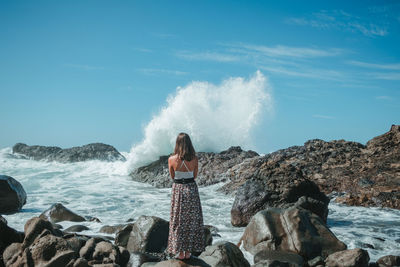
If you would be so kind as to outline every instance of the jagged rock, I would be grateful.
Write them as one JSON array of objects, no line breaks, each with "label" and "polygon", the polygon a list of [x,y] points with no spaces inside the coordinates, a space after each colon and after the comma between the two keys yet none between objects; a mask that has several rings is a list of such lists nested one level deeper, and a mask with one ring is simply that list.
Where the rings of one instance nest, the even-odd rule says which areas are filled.
[{"label": "jagged rock", "polygon": [[385,267],[400,266],[400,256],[391,255],[387,255],[382,257],[377,260],[377,263],[379,267]]},{"label": "jagged rock", "polygon": [[369,256],[367,251],[359,248],[354,249],[339,251],[329,255],[325,260],[326,266],[333,267],[368,267],[369,261]]},{"label": "jagged rock", "polygon": [[18,181],[13,178],[9,176],[4,175],[0,175],[0,214],[10,214],[18,212],[26,202],[26,193],[22,185]]},{"label": "jagged rock", "polygon": [[[199,160],[199,171],[198,176],[196,179],[197,184],[201,186],[214,184],[219,182],[226,181],[230,168],[243,162],[247,158],[251,158],[259,155],[255,152],[250,150],[248,151],[244,151],[239,147],[233,147],[219,153],[205,152],[200,152],[196,153]],[[169,187],[172,185],[172,181],[169,175],[168,166],[168,156],[162,156],[157,160],[147,165],[136,169],[130,174],[133,180],[141,182],[149,183],[157,187]]]},{"label": "jagged rock", "polygon": [[83,225],[74,225],[72,226],[71,226],[64,230],[66,232],[81,232],[86,230],[90,230],[87,226]]},{"label": "jagged rock", "polygon": [[39,217],[43,219],[47,220],[53,223],[55,223],[63,221],[66,221],[81,222],[86,220],[81,216],[76,214],[62,205],[61,203],[57,203],[55,204],[54,204],[48,209],[42,213]]},{"label": "jagged rock", "polygon": [[328,211],[328,207],[329,199],[321,192],[316,184],[308,179],[304,178],[302,171],[291,165],[272,166],[266,165],[262,165],[254,175],[252,179],[248,180],[237,190],[234,202],[231,211],[231,222],[233,226],[245,226],[250,221],[251,217],[259,211],[271,207],[286,207],[295,203],[295,206],[300,206],[310,210],[318,215],[326,222]]},{"label": "jagged rock", "polygon": [[153,216],[140,216],[133,224],[127,244],[127,248],[129,252],[164,252],[167,246],[169,229],[169,222],[157,217]]},{"label": "jagged rock", "polygon": [[241,239],[243,243],[243,248],[253,254],[255,254],[262,250],[273,250],[290,252],[298,254],[307,261],[317,256],[321,256],[325,257],[334,252],[346,249],[346,245],[338,240],[330,230],[326,226],[320,217],[304,209],[292,207],[288,209],[270,208],[259,212],[253,216],[246,228]]},{"label": "jagged rock", "polygon": [[283,251],[266,250],[262,250],[255,254],[254,257],[254,263],[264,262],[262,263],[266,266],[277,266],[286,265],[296,267],[302,267],[304,262],[303,258],[299,255],[294,253]]},{"label": "jagged rock", "polygon": [[22,247],[24,249],[30,246],[38,236],[42,234],[46,230],[54,235],[59,236],[63,235],[60,231],[53,228],[51,223],[38,217],[34,217],[30,219],[25,223],[24,230],[25,236]]},{"label": "jagged rock", "polygon": [[320,256],[318,256],[308,261],[308,266],[310,267],[314,267],[319,265],[323,265],[325,264],[324,259]]},{"label": "jagged rock", "polygon": [[198,258],[204,260],[209,266],[214,267],[230,266],[233,267],[249,267],[250,265],[239,248],[234,244],[230,242],[221,241],[211,246],[207,246],[204,252],[202,252]]},{"label": "jagged rock", "polygon": [[66,149],[61,149],[60,147],[34,146],[29,146],[22,143],[18,143],[13,146],[13,153],[16,153],[24,155],[32,159],[37,160],[57,161],[66,163],[67,162],[75,162],[91,160],[114,161],[125,161],[126,159],[112,146],[100,143],[94,143],[86,145],[79,147],[74,147]]},{"label": "jagged rock", "polygon": [[128,243],[129,237],[132,230],[133,224],[128,224],[116,233],[115,240],[115,244],[119,246],[126,247]]}]

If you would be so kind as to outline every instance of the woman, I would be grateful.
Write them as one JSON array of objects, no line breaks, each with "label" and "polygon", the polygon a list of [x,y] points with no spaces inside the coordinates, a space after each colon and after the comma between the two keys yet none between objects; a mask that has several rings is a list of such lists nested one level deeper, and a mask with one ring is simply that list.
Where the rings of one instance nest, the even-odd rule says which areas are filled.
[{"label": "woman", "polygon": [[171,207],[168,244],[168,252],[175,255],[179,259],[187,259],[191,257],[191,252],[200,252],[204,251],[205,245],[202,210],[197,185],[195,181],[198,171],[198,161],[190,137],[185,133],[181,133],[177,136],[174,154],[168,158],[169,172],[174,182],[172,188]]}]

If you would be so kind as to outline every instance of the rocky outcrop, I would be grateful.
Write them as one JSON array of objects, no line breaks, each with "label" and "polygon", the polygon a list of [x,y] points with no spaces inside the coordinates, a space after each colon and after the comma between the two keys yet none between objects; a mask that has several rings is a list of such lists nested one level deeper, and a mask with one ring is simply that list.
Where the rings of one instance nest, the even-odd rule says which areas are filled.
[{"label": "rocky outcrop", "polygon": [[24,228],[25,234],[25,238],[9,245],[2,254],[5,267],[18,266],[27,266],[31,267],[36,266],[94,266],[97,264],[110,264],[110,266],[126,266],[129,260],[129,253],[126,249],[114,245],[108,241],[98,237],[91,238],[87,236],[69,235],[64,235],[61,231],[54,229],[49,221],[35,217],[27,221]]},{"label": "rocky outcrop", "polygon": [[[199,160],[199,173],[196,179],[198,185],[202,186],[209,185],[228,180],[229,172],[232,167],[242,163],[246,159],[256,157],[259,155],[255,152],[250,150],[248,151],[244,151],[239,147],[233,147],[219,153],[205,152],[200,152],[196,153]],[[158,160],[147,165],[136,169],[130,174],[133,180],[151,184],[157,187],[169,187],[172,185],[172,181],[169,175],[168,166],[168,156],[161,156]]]},{"label": "rocky outcrop", "polygon": [[3,258],[3,253],[6,248],[13,243],[19,243],[23,242],[24,238],[24,233],[19,232],[8,226],[7,223],[6,219],[4,218],[0,215],[0,266],[2,266]]},{"label": "rocky outcrop", "polygon": [[370,259],[367,251],[359,248],[355,248],[357,249],[345,250],[336,252],[328,256],[325,261],[326,266],[335,267],[368,267],[369,265],[369,259]]},{"label": "rocky outcrop", "polygon": [[27,199],[26,193],[22,185],[18,181],[13,178],[9,176],[4,175],[0,175],[0,214],[10,214],[18,212],[26,202],[26,197]]},{"label": "rocky outcrop", "polygon": [[39,217],[43,219],[47,220],[53,223],[61,222],[62,221],[66,221],[81,222],[85,221],[85,218],[81,216],[76,214],[70,210],[68,209],[60,203],[57,203],[52,205],[49,209],[45,210]]},{"label": "rocky outcrop", "polygon": [[247,180],[237,191],[231,211],[231,223],[235,226],[245,226],[250,221],[251,217],[259,211],[271,207],[287,207],[297,202],[297,205],[310,210],[320,216],[326,222],[328,211],[328,207],[329,199],[321,192],[316,184],[304,177],[301,170],[291,165],[284,165],[280,166],[264,164],[258,168],[252,179]]},{"label": "rocky outcrop", "polygon": [[359,143],[340,140],[336,140],[328,142],[317,139],[308,141],[302,146],[294,146],[262,156],[246,159],[243,163],[233,166],[228,173],[227,184],[222,187],[222,192],[233,193],[248,180],[258,176],[259,171],[263,171],[266,179],[272,176],[284,166],[293,166],[301,170],[304,177],[314,182],[327,194],[334,192],[346,192],[345,196],[336,200],[351,205],[388,207],[400,209],[400,125],[392,125],[390,131],[372,139],[365,145]]},{"label": "rocky outcrop", "polygon": [[305,262],[318,256],[325,257],[332,253],[346,249],[346,245],[338,240],[332,232],[327,227],[320,217],[308,211],[301,208],[291,208],[287,209],[271,208],[259,212],[253,216],[246,228],[241,239],[243,243],[243,248],[254,255],[263,250],[270,250],[288,252],[297,254],[304,258]]},{"label": "rocky outcrop", "polygon": [[56,161],[65,163],[70,162],[77,162],[90,160],[113,161],[125,161],[126,159],[112,146],[106,144],[98,143],[94,143],[86,145],[79,147],[75,147],[64,149],[59,147],[45,146],[37,146],[39,145],[29,146],[22,143],[18,143],[13,146],[13,153],[21,154],[31,159],[36,160]]}]

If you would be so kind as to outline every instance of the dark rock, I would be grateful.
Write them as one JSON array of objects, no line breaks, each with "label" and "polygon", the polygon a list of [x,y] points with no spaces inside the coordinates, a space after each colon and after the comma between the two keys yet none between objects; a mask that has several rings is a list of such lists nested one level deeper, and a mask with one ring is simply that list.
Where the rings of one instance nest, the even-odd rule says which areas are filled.
[{"label": "dark rock", "polygon": [[243,243],[243,248],[253,254],[255,254],[262,250],[273,250],[290,252],[298,254],[307,261],[318,256],[325,257],[334,252],[346,249],[346,245],[338,240],[330,230],[329,230],[320,217],[306,210],[297,208],[282,209],[276,208],[271,208],[261,211],[254,215],[245,230],[241,239]]},{"label": "dark rock", "polygon": [[219,233],[217,232],[219,231],[217,227],[210,225],[204,225],[204,227],[210,230],[212,236],[215,237],[221,237]]},{"label": "dark rock", "polygon": [[205,243],[206,246],[212,245],[213,239],[212,233],[211,232],[209,228],[205,227],[204,227]]},{"label": "dark rock", "polygon": [[[211,266],[202,260],[198,258],[190,258],[192,259],[184,260],[172,259],[159,262],[146,262],[139,266],[143,267],[211,267]],[[221,267],[225,267],[227,265],[221,265]]]},{"label": "dark rock", "polygon": [[60,147],[34,146],[29,146],[22,143],[18,143],[13,146],[13,153],[21,154],[35,160],[41,160],[65,162],[75,162],[91,160],[114,161],[125,161],[126,159],[112,146],[100,143],[94,143],[86,145],[80,147],[76,147],[65,149],[61,149]]},{"label": "dark rock", "polygon": [[169,223],[163,219],[153,216],[141,216],[133,223],[127,245],[128,252],[163,252],[167,247],[168,238],[169,230]]},{"label": "dark rock", "polygon": [[400,266],[400,258],[399,254],[398,256],[391,255],[387,255],[382,257],[377,260],[377,265],[378,263],[379,267],[385,267]]},{"label": "dark rock", "polygon": [[126,247],[128,243],[129,237],[132,230],[133,224],[128,224],[116,233],[115,242],[115,244],[119,246]]},{"label": "dark rock", "polygon": [[33,217],[27,221],[24,227],[25,237],[22,247],[24,249],[30,246],[38,236],[40,236],[43,232],[47,230],[49,232],[57,236],[61,236],[62,234],[60,231],[53,228],[51,223],[48,221],[41,219],[38,217]]},{"label": "dark rock", "polygon": [[4,175],[0,175],[0,214],[10,214],[18,212],[26,202],[26,193],[24,189],[20,183],[12,177]]},{"label": "dark rock", "polygon": [[305,178],[300,170],[292,165],[278,166],[274,166],[262,165],[254,175],[252,179],[248,180],[237,190],[234,202],[231,211],[231,222],[233,226],[245,226],[254,214],[261,210],[271,207],[286,207],[293,205],[305,208],[317,214],[326,222],[328,211],[328,207],[329,199],[319,189],[315,183]]},{"label": "dark rock", "polygon": [[314,267],[319,265],[323,265],[325,264],[324,259],[320,256],[318,256],[308,261],[308,266],[310,267]]},{"label": "dark rock", "polygon": [[48,209],[42,213],[39,217],[43,219],[47,220],[53,223],[55,223],[63,221],[66,221],[81,222],[86,220],[83,217],[76,214],[62,205],[61,203],[57,203],[55,204],[54,204]]},{"label": "dark rock", "polygon": [[361,247],[362,245],[362,249],[363,248],[375,249],[375,248],[372,244],[366,243],[362,243]]},{"label": "dark rock", "polygon": [[[258,156],[257,152],[251,151],[244,151],[239,147],[233,147],[219,153],[205,152],[200,152],[196,153],[199,160],[199,171],[198,176],[196,179],[197,184],[201,186],[214,184],[220,182],[227,181],[228,173],[230,172],[230,168],[241,163],[246,159]],[[147,165],[136,169],[130,174],[133,180],[141,182],[149,183],[157,187],[170,187],[172,184],[172,180],[169,175],[168,166],[168,160],[169,156],[162,156],[157,160]]]},{"label": "dark rock", "polygon": [[91,238],[86,242],[84,246],[80,249],[79,254],[81,258],[84,258],[89,261],[90,260],[92,259],[92,256],[96,246],[96,244],[104,240],[100,239],[101,238]]},{"label": "dark rock", "polygon": [[250,265],[239,248],[232,243],[228,242],[221,241],[211,246],[207,246],[204,252],[198,257],[212,267],[226,266],[239,267],[249,267]]},{"label": "dark rock", "polygon": [[74,262],[73,267],[89,267],[88,262],[86,259],[82,258],[79,258]]},{"label": "dark rock", "polygon": [[112,226],[106,225],[100,228],[99,232],[109,234],[113,234],[122,230],[127,224],[118,224],[120,225],[116,225]]},{"label": "dark rock", "polygon": [[362,249],[356,248],[357,249],[345,250],[336,252],[330,255],[326,258],[325,262],[327,266],[338,267],[368,267],[369,259],[370,259],[367,251]]},{"label": "dark rock", "polygon": [[130,254],[128,250],[125,248],[120,246],[119,248],[118,246],[119,250],[120,259],[119,261],[121,266],[126,266],[128,263],[130,258]]},{"label": "dark rock", "polygon": [[7,221],[0,214],[0,262],[2,262],[2,256],[5,249],[9,246],[14,243],[22,243],[24,238],[24,233],[19,232],[15,230],[7,225]]},{"label": "dark rock", "polygon": [[66,232],[81,232],[86,230],[90,230],[87,226],[83,225],[74,225],[72,226],[71,226],[64,230]]},{"label": "dark rock", "polygon": [[272,262],[277,262],[273,264],[275,264],[279,263],[283,265],[286,265],[299,267],[303,266],[303,262],[304,262],[303,258],[297,254],[289,252],[284,251],[262,250],[260,251],[254,255],[254,263],[257,263],[263,261],[268,261],[272,266]]}]

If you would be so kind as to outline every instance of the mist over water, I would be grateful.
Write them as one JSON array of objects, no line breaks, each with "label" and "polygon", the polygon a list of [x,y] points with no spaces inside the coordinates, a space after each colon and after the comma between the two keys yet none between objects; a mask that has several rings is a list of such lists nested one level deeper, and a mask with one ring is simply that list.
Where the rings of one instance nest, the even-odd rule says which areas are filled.
[{"label": "mist over water", "polygon": [[234,77],[224,80],[218,86],[208,82],[192,82],[184,87],[178,87],[175,94],[169,96],[164,107],[160,111],[145,127],[143,140],[132,147],[128,157],[128,171],[155,160],[161,155],[167,155],[172,152],[176,137],[181,132],[185,132],[190,135],[196,151],[218,152],[233,145],[237,145],[247,148],[252,145],[251,134],[263,114],[272,111],[272,100],[271,89],[266,77],[258,70],[253,76],[247,79],[240,77]]}]

